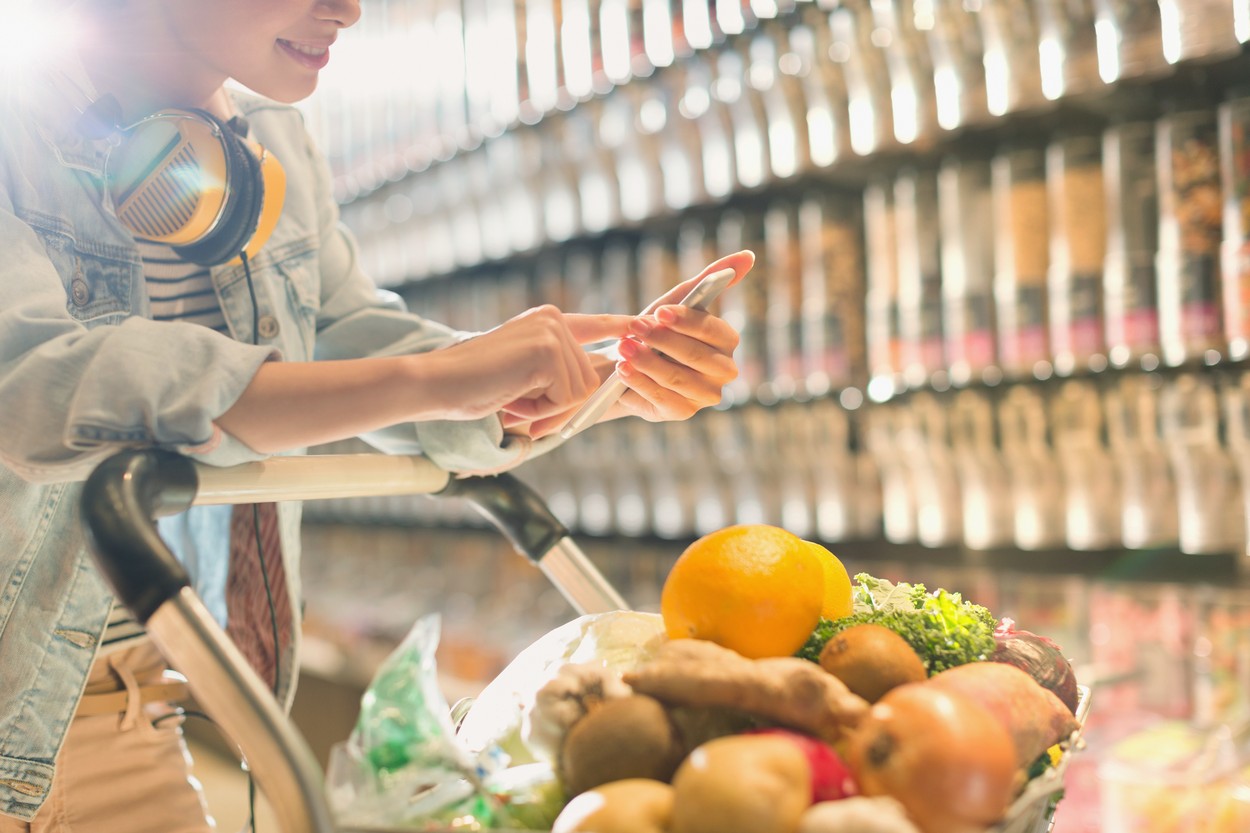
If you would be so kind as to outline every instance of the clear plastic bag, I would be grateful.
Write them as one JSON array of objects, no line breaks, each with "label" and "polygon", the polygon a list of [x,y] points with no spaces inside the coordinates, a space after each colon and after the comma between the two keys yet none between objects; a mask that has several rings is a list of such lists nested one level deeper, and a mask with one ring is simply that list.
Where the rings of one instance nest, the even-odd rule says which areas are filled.
[{"label": "clear plastic bag", "polygon": [[438,685],[435,656],[440,630],[440,617],[432,615],[421,618],[396,650],[383,663],[363,697],[357,725],[348,740],[333,747],[327,774],[329,801],[340,825],[360,827],[381,826],[418,830],[451,829],[478,830],[495,826],[501,805],[483,783],[493,766],[490,749],[474,757],[456,739],[448,705]]}]

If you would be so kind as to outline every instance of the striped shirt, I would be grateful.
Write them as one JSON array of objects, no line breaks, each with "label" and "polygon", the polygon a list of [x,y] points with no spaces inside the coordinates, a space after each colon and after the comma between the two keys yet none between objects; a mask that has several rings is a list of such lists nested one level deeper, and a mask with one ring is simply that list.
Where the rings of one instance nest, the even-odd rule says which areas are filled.
[{"label": "striped shirt", "polygon": [[[182,260],[169,245],[136,240],[142,258],[152,317],[156,321],[188,321],[206,326],[226,335],[230,333],[207,268]],[[105,654],[135,645],[147,634],[126,608],[115,601],[110,613],[100,652]]]},{"label": "striped shirt", "polygon": [[224,334],[230,334],[207,267],[201,267],[181,259],[169,245],[138,241],[139,250],[143,260],[147,287],[153,319],[159,321],[186,321],[201,324]]}]

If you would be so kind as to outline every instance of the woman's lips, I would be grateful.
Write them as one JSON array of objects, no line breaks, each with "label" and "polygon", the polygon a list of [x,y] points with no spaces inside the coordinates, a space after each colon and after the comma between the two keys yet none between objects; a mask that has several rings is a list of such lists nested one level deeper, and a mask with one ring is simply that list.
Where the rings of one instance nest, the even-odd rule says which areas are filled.
[{"label": "woman's lips", "polygon": [[319,70],[325,67],[329,59],[329,48],[324,46],[311,46],[278,39],[277,44],[285,53],[299,64],[312,70]]}]

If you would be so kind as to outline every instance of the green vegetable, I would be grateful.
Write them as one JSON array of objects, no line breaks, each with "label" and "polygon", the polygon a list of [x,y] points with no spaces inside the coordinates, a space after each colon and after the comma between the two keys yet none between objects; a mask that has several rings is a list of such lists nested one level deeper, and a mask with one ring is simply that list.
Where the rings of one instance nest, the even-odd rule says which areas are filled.
[{"label": "green vegetable", "polygon": [[853,590],[853,614],[835,621],[822,618],[797,656],[816,662],[825,644],[837,633],[857,624],[870,623],[882,625],[899,634],[919,655],[930,675],[963,664],[987,659],[995,649],[993,634],[997,621],[989,609],[963,600],[960,594],[941,590],[927,593],[923,585],[896,584],[861,573],[855,576],[857,585]]}]

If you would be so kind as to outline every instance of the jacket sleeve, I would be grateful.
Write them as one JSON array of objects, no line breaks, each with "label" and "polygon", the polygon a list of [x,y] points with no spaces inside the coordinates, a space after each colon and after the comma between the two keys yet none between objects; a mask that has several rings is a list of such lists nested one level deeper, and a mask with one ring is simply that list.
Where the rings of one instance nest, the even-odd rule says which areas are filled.
[{"label": "jacket sleeve", "polygon": [[[398,294],[379,289],[360,267],[354,237],[340,222],[338,207],[331,193],[329,168],[305,130],[307,152],[313,158],[317,176],[315,192],[318,206],[322,292],[317,335],[316,358],[325,359],[404,355],[436,349],[473,336],[469,333],[457,331],[408,311]],[[362,436],[366,442],[387,453],[424,454],[445,470],[460,473],[498,472],[521,463],[532,449],[528,438],[506,435],[496,415],[472,421],[427,421],[398,425]]]},{"label": "jacket sleeve", "polygon": [[16,214],[8,186],[11,174],[0,160],[0,311],[0,461],[31,482],[82,480],[100,460],[124,446],[154,446],[186,451],[190,446],[216,445],[215,460],[233,464],[260,456],[216,430],[211,420],[236,401],[261,364],[278,356],[271,348],[241,344],[201,326],[187,323],[160,323],[133,316],[118,323],[88,327],[68,312],[66,288],[40,237]]}]

